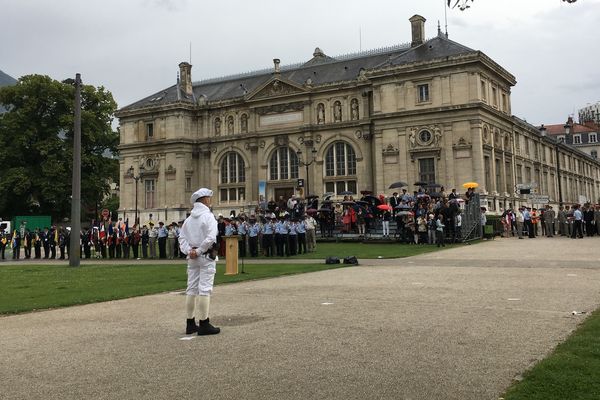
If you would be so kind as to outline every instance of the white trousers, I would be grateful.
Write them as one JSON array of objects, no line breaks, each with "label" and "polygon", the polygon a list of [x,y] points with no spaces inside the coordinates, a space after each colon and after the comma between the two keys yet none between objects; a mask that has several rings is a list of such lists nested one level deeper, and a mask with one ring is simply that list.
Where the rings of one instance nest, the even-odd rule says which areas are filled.
[{"label": "white trousers", "polygon": [[207,259],[201,256],[195,259],[188,259],[188,263],[187,274],[188,276],[186,294],[189,295],[193,295],[210,296],[213,289],[214,278],[216,271],[216,262]]},{"label": "white trousers", "polygon": [[386,236],[386,235],[389,236],[389,221],[384,221],[386,220],[382,221],[383,235]]}]

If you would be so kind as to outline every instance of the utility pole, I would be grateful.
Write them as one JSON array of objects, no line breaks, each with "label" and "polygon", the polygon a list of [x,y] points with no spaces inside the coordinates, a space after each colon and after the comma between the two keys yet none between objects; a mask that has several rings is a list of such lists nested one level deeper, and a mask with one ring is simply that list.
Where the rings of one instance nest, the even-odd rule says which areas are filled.
[{"label": "utility pole", "polygon": [[81,75],[77,72],[75,82],[74,124],[73,153],[72,190],[71,217],[70,249],[69,254],[69,267],[80,267],[80,242],[81,220]]}]

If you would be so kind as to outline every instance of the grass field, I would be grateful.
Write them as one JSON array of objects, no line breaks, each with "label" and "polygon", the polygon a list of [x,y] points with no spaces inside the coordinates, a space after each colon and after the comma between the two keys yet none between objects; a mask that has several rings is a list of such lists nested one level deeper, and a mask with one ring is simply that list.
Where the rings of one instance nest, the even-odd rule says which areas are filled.
[{"label": "grass field", "polygon": [[596,311],[563,343],[559,345],[551,355],[537,364],[533,369],[525,373],[522,380],[511,387],[503,398],[507,400],[595,400],[600,399],[600,311]]},{"label": "grass field", "polygon": [[[121,265],[109,265],[105,263],[100,265],[83,265],[79,268],[51,265],[8,265],[0,267],[0,314],[9,314],[49,308],[61,307],[105,301],[176,290],[184,289],[186,284],[186,267],[184,263],[177,265],[145,265],[141,264]],[[264,278],[343,267],[343,264],[329,265],[321,264],[272,264],[262,265],[254,264],[245,266],[245,274],[230,276],[223,275],[224,266],[219,265],[215,280],[216,284]]]}]

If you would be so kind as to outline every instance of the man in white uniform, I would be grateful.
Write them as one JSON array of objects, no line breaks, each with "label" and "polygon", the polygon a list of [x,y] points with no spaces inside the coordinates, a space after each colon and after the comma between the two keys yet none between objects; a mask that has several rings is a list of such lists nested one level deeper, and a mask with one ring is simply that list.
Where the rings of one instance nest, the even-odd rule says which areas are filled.
[{"label": "man in white uniform", "polygon": [[[209,208],[213,192],[207,188],[202,188],[191,195],[191,201],[193,208],[190,215],[183,224],[180,231],[179,242],[180,250],[187,255],[188,264],[187,273],[186,305],[187,321],[186,334],[197,332],[198,335],[205,335],[218,334],[220,329],[211,325],[208,319],[210,298],[213,288],[214,277],[216,270],[216,252],[212,252],[213,246],[216,242],[218,233],[217,222]],[[195,316],[199,318],[199,326],[196,325]]]}]

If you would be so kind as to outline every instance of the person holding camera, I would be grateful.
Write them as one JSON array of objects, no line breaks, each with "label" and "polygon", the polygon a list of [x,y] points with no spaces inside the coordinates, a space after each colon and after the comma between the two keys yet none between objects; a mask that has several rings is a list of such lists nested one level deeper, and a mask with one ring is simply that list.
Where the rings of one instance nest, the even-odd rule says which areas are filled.
[{"label": "person holding camera", "polygon": [[[186,334],[210,335],[220,333],[220,328],[211,326],[208,316],[209,312],[210,298],[213,289],[214,277],[216,271],[217,245],[217,235],[218,231],[217,222],[210,209],[213,192],[206,188],[202,188],[192,194],[191,201],[193,208],[190,215],[184,222],[180,230],[179,243],[180,250],[187,255],[188,266],[187,271],[186,308],[187,317]],[[195,316],[199,321],[199,325],[196,325]]]}]

